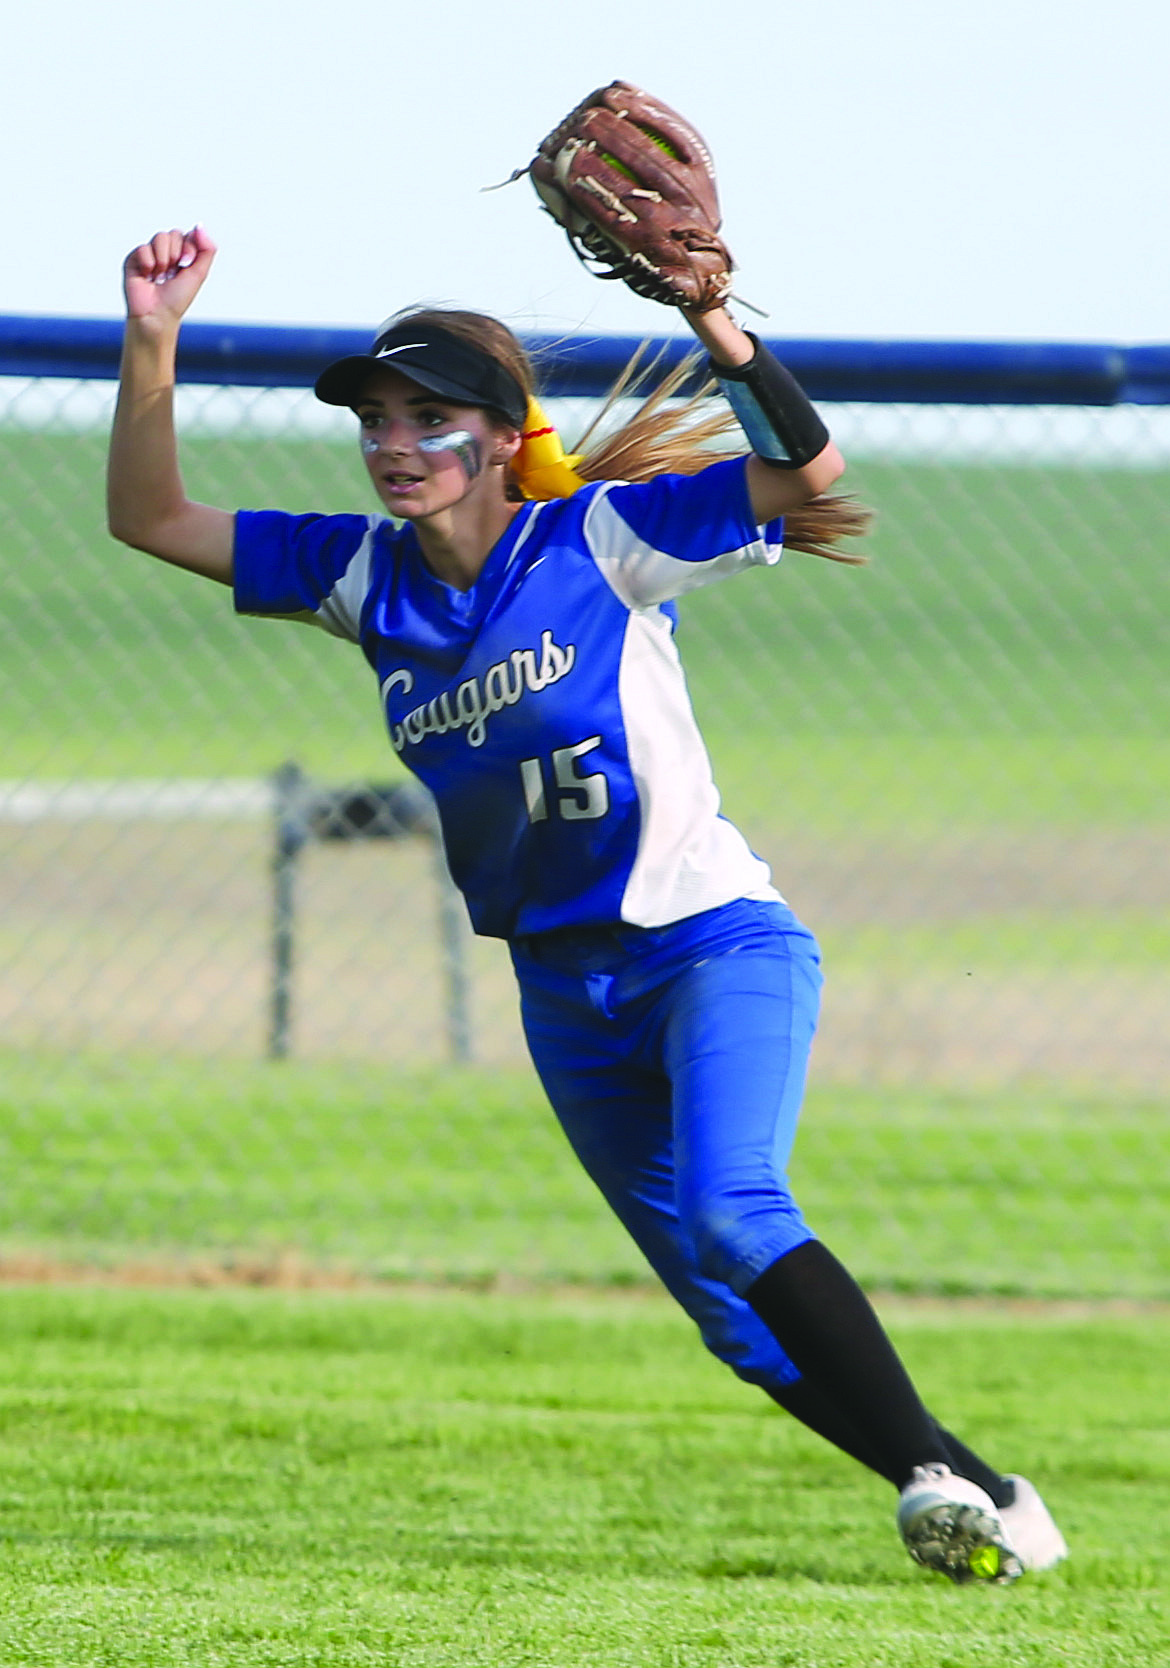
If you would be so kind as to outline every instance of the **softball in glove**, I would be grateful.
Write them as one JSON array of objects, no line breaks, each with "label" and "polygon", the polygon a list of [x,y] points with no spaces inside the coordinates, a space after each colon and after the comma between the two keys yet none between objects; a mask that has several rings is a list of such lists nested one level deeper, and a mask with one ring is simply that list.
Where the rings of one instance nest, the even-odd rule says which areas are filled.
[{"label": "softball in glove", "polygon": [[564,229],[576,254],[595,276],[622,281],[638,294],[661,303],[705,313],[723,304],[731,292],[733,259],[718,234],[721,223],[713,161],[701,136],[680,114],[634,85],[618,80],[589,94],[542,140],[527,170],[545,208]]}]

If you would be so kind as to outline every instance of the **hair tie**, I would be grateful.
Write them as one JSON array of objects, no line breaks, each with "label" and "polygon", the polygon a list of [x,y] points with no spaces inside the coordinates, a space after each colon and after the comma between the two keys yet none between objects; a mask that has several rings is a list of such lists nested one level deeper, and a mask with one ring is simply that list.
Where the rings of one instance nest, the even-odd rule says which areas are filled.
[{"label": "hair tie", "polygon": [[586,483],[575,469],[582,460],[581,455],[566,455],[561,438],[536,399],[529,395],[521,448],[512,461],[512,467],[524,496],[531,500],[547,500],[570,497]]}]

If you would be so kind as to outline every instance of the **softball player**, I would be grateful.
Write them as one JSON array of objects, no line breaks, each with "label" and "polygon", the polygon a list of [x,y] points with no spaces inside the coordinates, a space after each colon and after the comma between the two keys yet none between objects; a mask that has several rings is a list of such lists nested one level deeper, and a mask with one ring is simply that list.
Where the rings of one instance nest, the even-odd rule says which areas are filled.
[{"label": "softball player", "polygon": [[127,330],[109,470],[109,524],[115,538],[229,585],[241,613],[309,621],[360,646],[379,683],[392,747],[436,797],[449,864],[478,933],[506,939],[514,961],[528,1046],[551,1103],[581,1162],[713,1353],[806,1424],[899,1489],[897,1523],[913,1558],[960,1581],[1004,1581],[1062,1558],[1065,1544],[1034,1487],[990,1467],[929,1416],[862,1290],[805,1222],[786,1179],[822,979],[817,947],[740,833],[723,817],[675,648],[673,600],[691,589],[780,558],[782,537],[825,554],[858,523],[841,501],[823,497],[844,466],[817,413],[787,373],[721,309],[688,318],[755,450],[711,461],[691,435],[664,442],[662,408],[654,406],[586,458],[567,458],[533,397],[531,370],[518,341],[498,322],[470,313],[408,311],[382,329],[369,352],[328,365],[315,386],[321,400],[354,410],[379,514],[324,516],[222,510],[190,502],[183,490],[170,411],[178,324],[210,270],[215,246],[200,228],[159,234],[126,260]]}]

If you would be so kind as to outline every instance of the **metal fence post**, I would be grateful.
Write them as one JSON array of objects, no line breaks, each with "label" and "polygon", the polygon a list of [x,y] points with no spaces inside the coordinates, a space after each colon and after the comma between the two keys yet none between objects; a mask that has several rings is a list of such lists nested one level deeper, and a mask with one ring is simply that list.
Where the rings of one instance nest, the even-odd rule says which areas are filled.
[{"label": "metal fence post", "polygon": [[303,773],[298,765],[288,761],[273,774],[274,816],[272,950],[269,1023],[267,1054],[270,1059],[284,1059],[289,1051],[292,1001],[292,983],[295,943],[295,869],[298,856],[309,836],[304,811]]},{"label": "metal fence post", "polygon": [[380,785],[361,783],[330,788],[310,783],[298,765],[288,762],[272,775],[274,820],[272,940],[267,1057],[282,1060],[290,1053],[295,949],[296,863],[308,841],[395,840],[419,834],[430,843],[438,903],[438,924],[448,1049],[452,1061],[465,1064],[472,1059],[471,974],[467,953],[468,931],[462,899],[448,872],[436,808],[429,794],[415,784]]},{"label": "metal fence post", "polygon": [[437,817],[434,817],[430,833],[438,899],[439,931],[447,996],[446,1012],[448,1043],[452,1060],[465,1065],[473,1059],[473,1032],[471,1010],[471,976],[467,954],[468,927],[462,898],[449,875]]}]

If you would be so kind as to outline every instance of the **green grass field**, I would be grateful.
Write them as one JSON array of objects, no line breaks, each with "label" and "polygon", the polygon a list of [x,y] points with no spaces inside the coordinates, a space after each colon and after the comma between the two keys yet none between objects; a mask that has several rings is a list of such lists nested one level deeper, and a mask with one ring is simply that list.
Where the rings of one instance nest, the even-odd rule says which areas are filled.
[{"label": "green grass field", "polygon": [[960,1590],[911,1566],[892,1531],[892,1491],[805,1433],[705,1356],[674,1309],[655,1299],[169,1292],[32,1288],[0,1290],[6,1349],[2,1427],[0,1657],[6,1668],[159,1668],[172,1665],[436,1668],[978,1668],[990,1661],[1026,1668],[1122,1668],[1166,1662],[1170,1460],[1163,1416],[1170,1338],[1166,1312],[1095,1318],[894,1307],[888,1319],[929,1400],[977,1445],[1038,1477],[1071,1542],[1068,1565],[1005,1590]]},{"label": "green grass field", "polygon": [[911,1566],[892,1531],[890,1490],[790,1422],[703,1352],[689,1322],[656,1289],[564,1147],[530,1078],[517,1074],[221,1066],[96,1056],[67,1063],[9,1054],[0,1059],[0,1166],[6,1195],[0,1290],[6,1368],[0,1386],[0,1660],[6,1668],[168,1668],[179,1664],[538,1668],[980,1668],[984,1662],[1094,1668],[1164,1661],[1170,1457],[1163,1414],[1170,1341],[1165,1230],[1166,1152],[1160,1107],[1020,1093],[1009,1106],[961,1097],[818,1095],[808,1111],[793,1173],[814,1222],[869,1284],[930,1404],[995,1460],[1039,1480],[1073,1547],[1068,1565],[1006,1591],[959,1591]]},{"label": "green grass field", "polygon": [[[337,1277],[493,1285],[518,1281],[549,1289],[565,1282],[607,1288],[646,1283],[644,1266],[578,1169],[530,1072],[276,1066],[91,1057],[69,1064],[0,1056],[0,1169],[6,1180],[0,1256],[10,1269],[139,1265],[148,1272],[269,1281],[331,1271]],[[1170,1176],[1163,1101],[1074,1097],[1040,1089],[996,1097],[827,1087],[810,1094],[793,1163],[793,1182],[809,1219],[870,1288],[913,1293],[1147,1300],[1170,1298],[1170,1252],[1164,1219]]]}]

